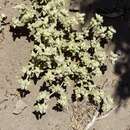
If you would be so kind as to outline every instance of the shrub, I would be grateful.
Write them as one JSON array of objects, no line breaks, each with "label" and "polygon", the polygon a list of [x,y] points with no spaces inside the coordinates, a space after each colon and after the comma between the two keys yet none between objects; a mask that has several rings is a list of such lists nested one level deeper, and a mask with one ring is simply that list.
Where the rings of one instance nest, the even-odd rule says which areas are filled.
[{"label": "shrub", "polygon": [[[72,94],[76,102],[77,101],[81,101],[81,99],[85,99],[88,102],[92,102],[96,107],[100,107],[101,110],[106,111],[110,110],[112,107],[113,101],[111,97],[105,93],[100,87],[96,85],[94,79],[99,78],[104,72],[107,68],[106,62],[107,58],[103,44],[108,42],[113,36],[115,30],[111,27],[102,26],[103,19],[100,15],[96,14],[94,18],[92,18],[89,25],[85,26],[84,19],[84,14],[76,13],[75,15],[71,15],[65,7],[65,0],[31,0],[32,5],[28,6],[24,5],[19,5],[15,7],[19,9],[19,14],[17,17],[13,18],[13,22],[12,26],[15,28],[20,27],[26,27],[30,32],[30,37],[33,37],[34,44],[33,47],[30,60],[26,67],[23,68],[23,76],[20,81],[21,90],[28,90],[29,85],[31,80],[36,79],[41,79],[43,82],[43,86],[41,90],[40,88],[39,94],[36,100],[35,106],[35,110],[41,113],[41,114],[45,113],[49,106],[49,100],[51,100],[54,95],[58,95],[56,104],[62,106],[60,107],[66,108],[72,100],[71,101]],[[81,29],[77,30],[75,29],[74,25],[81,25]]]}]

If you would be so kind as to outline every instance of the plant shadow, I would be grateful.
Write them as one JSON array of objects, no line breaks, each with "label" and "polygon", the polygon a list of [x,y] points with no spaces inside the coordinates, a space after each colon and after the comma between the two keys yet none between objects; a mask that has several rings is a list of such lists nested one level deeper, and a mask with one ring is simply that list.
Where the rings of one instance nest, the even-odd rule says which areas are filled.
[{"label": "plant shadow", "polygon": [[32,42],[30,41],[34,40],[30,35],[30,33],[26,26],[22,27],[18,27],[14,28],[15,27],[10,26],[10,31],[12,34],[12,35],[14,42],[17,38],[20,39],[22,37],[26,37],[26,39],[28,42]]},{"label": "plant shadow", "polygon": [[22,98],[26,97],[26,95],[30,94],[30,91],[28,90],[23,90],[18,88],[17,90]]},{"label": "plant shadow", "polygon": [[32,112],[35,116],[37,120],[40,120],[42,117],[43,115],[44,117],[45,113],[41,114],[40,112],[35,111],[33,112]]}]

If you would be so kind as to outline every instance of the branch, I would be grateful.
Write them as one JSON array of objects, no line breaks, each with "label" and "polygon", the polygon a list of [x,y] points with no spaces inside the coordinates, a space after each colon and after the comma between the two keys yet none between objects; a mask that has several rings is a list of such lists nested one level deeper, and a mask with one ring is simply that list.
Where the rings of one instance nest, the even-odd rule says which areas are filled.
[{"label": "branch", "polygon": [[96,120],[99,115],[99,113],[100,112],[96,111],[94,116],[93,117],[92,121],[86,126],[85,130],[89,130],[94,124]]},{"label": "branch", "polygon": [[[94,124],[96,121],[101,120],[109,116],[118,106],[115,106],[113,109],[106,113],[105,115],[102,116],[99,116],[99,111],[97,109],[94,116],[93,117],[92,121],[86,126],[85,130],[89,130]],[[99,117],[98,116],[99,116]]]},{"label": "branch", "polygon": [[118,106],[115,107],[104,115],[97,118],[96,120],[100,120],[105,118],[109,116],[115,109],[117,109]]}]

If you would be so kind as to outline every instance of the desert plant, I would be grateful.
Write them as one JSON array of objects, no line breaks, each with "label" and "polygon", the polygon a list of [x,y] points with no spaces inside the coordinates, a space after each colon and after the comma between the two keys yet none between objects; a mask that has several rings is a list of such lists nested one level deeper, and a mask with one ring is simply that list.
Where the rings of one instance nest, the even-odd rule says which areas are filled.
[{"label": "desert plant", "polygon": [[[29,63],[23,69],[23,76],[20,81],[21,90],[27,90],[30,85],[30,81],[35,78],[36,79],[41,79],[44,85],[39,94],[36,100],[35,110],[41,113],[45,113],[49,106],[49,100],[56,94],[58,95],[57,100],[57,104],[64,108],[68,106],[71,101],[72,94],[76,101],[80,101],[81,99],[85,99],[86,101],[91,102],[102,111],[109,111],[112,107],[113,101],[111,97],[105,93],[100,87],[96,85],[94,79],[99,77],[106,71],[107,67],[106,63],[107,57],[105,50],[102,44],[107,43],[113,36],[115,30],[111,27],[102,26],[103,19],[100,15],[96,14],[94,18],[92,18],[89,25],[85,26],[84,21],[84,14],[76,13],[75,15],[71,15],[65,7],[65,0],[31,0],[32,5],[28,6],[24,5],[19,5],[15,7],[19,9],[19,14],[17,17],[13,18],[12,25],[14,28],[21,27],[26,27],[30,31],[30,35],[33,39],[34,43]],[[81,25],[81,29],[77,30],[73,27],[76,25]]]}]

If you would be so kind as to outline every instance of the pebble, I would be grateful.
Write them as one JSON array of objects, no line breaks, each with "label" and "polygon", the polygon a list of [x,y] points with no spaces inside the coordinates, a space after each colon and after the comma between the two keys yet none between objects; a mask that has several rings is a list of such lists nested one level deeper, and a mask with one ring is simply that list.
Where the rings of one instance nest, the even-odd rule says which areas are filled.
[{"label": "pebble", "polygon": [[24,101],[20,100],[18,100],[15,106],[13,113],[14,115],[18,115],[22,113],[27,107],[27,105]]}]

